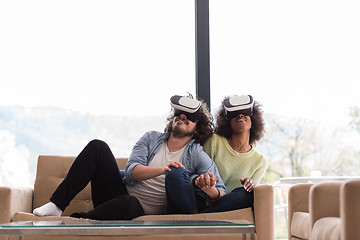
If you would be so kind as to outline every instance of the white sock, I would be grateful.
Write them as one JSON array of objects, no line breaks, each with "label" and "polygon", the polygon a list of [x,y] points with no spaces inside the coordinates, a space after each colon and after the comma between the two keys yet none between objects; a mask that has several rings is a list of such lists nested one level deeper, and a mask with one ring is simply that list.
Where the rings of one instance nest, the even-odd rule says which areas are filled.
[{"label": "white sock", "polygon": [[61,216],[62,212],[62,210],[56,206],[53,202],[50,202],[40,207],[33,210],[33,214],[40,216],[57,216],[57,217]]}]

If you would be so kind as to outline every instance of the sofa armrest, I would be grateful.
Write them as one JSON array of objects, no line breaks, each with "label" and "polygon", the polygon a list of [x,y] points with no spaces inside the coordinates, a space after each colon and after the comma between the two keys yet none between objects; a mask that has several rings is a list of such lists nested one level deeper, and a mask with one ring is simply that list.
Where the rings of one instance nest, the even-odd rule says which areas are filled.
[{"label": "sofa armrest", "polygon": [[310,189],[313,184],[311,183],[299,183],[290,187],[288,194],[288,234],[289,240],[291,237],[291,227],[293,215],[296,212],[302,212],[309,213],[309,195]]},{"label": "sofa armrest", "polygon": [[254,192],[254,215],[256,230],[257,238],[260,240],[274,240],[274,191],[272,185],[262,184],[264,185],[259,185],[255,187]]},{"label": "sofa armrest", "polygon": [[360,230],[359,226],[360,220],[360,180],[351,180],[346,182],[341,186],[340,193],[340,208],[341,222],[343,230],[341,233],[342,235],[341,239],[347,240],[354,239],[360,239]]},{"label": "sofa armrest", "polygon": [[310,199],[309,203],[310,221],[310,229],[312,229],[316,221],[321,218],[326,217],[340,217],[340,189],[343,182],[322,182],[313,185],[310,189]]},{"label": "sofa armrest", "polygon": [[0,223],[6,223],[11,222],[13,217],[15,213],[20,211],[25,212],[32,212],[33,194],[33,188],[26,188],[4,187],[0,187]]}]

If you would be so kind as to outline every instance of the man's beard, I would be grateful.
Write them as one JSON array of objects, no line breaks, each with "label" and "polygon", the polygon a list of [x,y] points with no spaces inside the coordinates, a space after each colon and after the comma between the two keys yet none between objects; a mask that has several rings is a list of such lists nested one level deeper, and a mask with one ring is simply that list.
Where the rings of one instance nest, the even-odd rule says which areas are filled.
[{"label": "man's beard", "polygon": [[172,135],[176,138],[188,137],[192,137],[195,133],[196,131],[195,127],[193,130],[187,131],[183,129],[177,125],[175,124],[172,129]]}]

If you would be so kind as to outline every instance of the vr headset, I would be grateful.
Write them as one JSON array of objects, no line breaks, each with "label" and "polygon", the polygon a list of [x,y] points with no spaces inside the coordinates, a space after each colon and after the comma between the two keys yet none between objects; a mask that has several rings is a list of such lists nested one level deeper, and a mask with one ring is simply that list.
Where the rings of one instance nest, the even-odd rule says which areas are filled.
[{"label": "vr headset", "polygon": [[174,114],[175,116],[179,116],[183,113],[185,115],[187,119],[193,122],[198,122],[200,119],[201,115],[199,110],[201,105],[201,102],[190,97],[175,95],[171,97],[170,102],[171,105],[174,110]]},{"label": "vr headset", "polygon": [[253,114],[253,109],[254,101],[251,95],[242,95],[240,96],[234,96],[224,101],[225,115],[226,119],[231,119],[235,117],[240,114],[242,114],[246,116],[252,116]]}]

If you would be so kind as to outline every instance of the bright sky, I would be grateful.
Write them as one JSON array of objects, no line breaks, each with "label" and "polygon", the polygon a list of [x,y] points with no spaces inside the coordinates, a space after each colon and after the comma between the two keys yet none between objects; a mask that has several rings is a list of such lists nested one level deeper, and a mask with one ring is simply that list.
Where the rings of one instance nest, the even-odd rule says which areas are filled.
[{"label": "bright sky", "polygon": [[[47,106],[57,106],[69,109],[97,114],[144,115],[168,114],[170,96],[176,94],[195,93],[194,0],[89,1],[67,0],[62,1],[34,0],[0,1],[0,105]],[[309,117],[329,122],[347,124],[349,120],[348,115],[351,106],[360,105],[358,93],[360,86],[360,1],[242,1],[234,0],[220,1],[210,0],[211,88],[213,110],[217,108],[224,96],[243,93],[250,94],[263,104],[266,112],[294,116]]]}]

